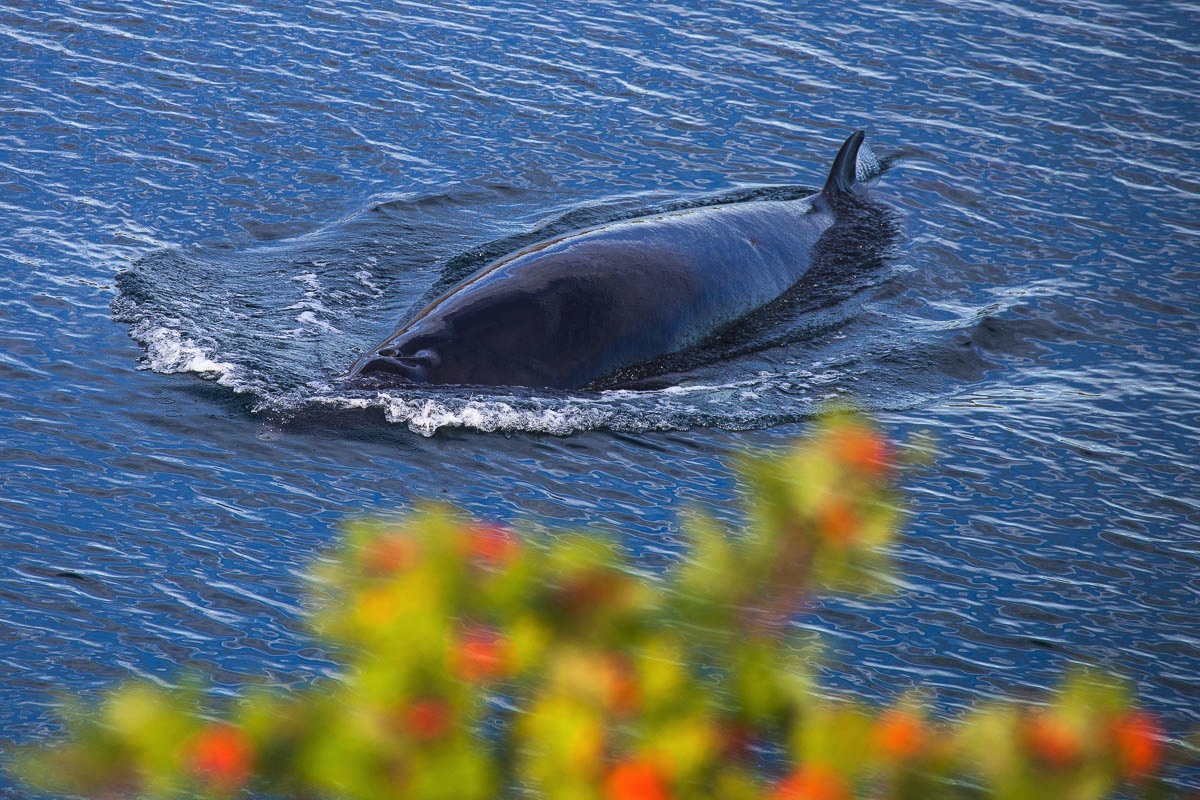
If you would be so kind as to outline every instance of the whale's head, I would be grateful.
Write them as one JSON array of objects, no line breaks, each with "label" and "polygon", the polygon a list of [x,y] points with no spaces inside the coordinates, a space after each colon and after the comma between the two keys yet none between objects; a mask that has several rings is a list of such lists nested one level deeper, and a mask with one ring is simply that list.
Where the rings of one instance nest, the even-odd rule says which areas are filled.
[{"label": "whale's head", "polygon": [[394,382],[422,384],[437,381],[433,374],[443,361],[437,349],[429,342],[391,342],[362,357],[352,367],[347,378],[354,379],[361,378],[376,382],[390,383]]},{"label": "whale's head", "polygon": [[465,290],[447,295],[420,313],[395,334],[360,357],[350,368],[347,379],[369,388],[422,385],[489,386],[557,386],[553,379],[547,380],[544,373],[559,362],[550,357],[562,348],[557,328],[546,321],[547,314],[542,307],[542,297],[519,286],[514,289],[502,287],[473,296]]}]

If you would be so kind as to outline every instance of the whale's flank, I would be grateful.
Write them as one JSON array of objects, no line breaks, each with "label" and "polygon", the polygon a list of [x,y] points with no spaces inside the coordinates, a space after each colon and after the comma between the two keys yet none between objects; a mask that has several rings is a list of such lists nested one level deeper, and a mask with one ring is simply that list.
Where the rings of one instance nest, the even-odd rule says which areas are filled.
[{"label": "whale's flank", "polygon": [[392,383],[503,386],[578,389],[618,371],[697,346],[783,295],[811,269],[817,243],[854,204],[847,202],[855,188],[858,153],[866,134],[859,130],[847,138],[836,155],[823,190],[807,198],[714,205],[614,222],[550,239],[495,260],[415,314],[402,328],[354,364],[349,376],[376,386]]}]

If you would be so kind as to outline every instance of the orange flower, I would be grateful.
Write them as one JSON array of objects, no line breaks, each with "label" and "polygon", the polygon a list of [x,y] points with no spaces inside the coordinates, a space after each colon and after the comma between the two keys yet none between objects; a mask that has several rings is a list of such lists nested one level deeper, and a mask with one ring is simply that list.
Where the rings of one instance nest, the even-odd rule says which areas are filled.
[{"label": "orange flower", "polygon": [[411,536],[392,533],[377,536],[365,543],[360,556],[364,573],[371,577],[389,577],[411,568],[419,560],[419,545]]},{"label": "orange flower", "polygon": [[190,763],[193,773],[221,794],[231,794],[243,786],[251,776],[254,764],[254,745],[240,729],[224,723],[216,723],[205,728],[192,740],[189,747]]},{"label": "orange flower", "polygon": [[821,507],[818,513],[818,524],[820,532],[828,542],[839,547],[845,547],[851,544],[856,537],[859,530],[860,520],[858,515],[850,503],[840,497],[832,497]]},{"label": "orange flower", "polygon": [[1116,722],[1113,732],[1114,741],[1124,776],[1136,779],[1148,776],[1156,771],[1161,763],[1162,753],[1162,735],[1161,730],[1153,718],[1143,712],[1134,711],[1127,714]]},{"label": "orange flower", "polygon": [[771,800],[850,800],[851,795],[845,779],[835,770],[820,763],[797,768],[777,786]]},{"label": "orange flower", "polygon": [[425,742],[441,739],[450,731],[452,723],[452,710],[446,701],[440,698],[429,697],[414,700],[405,707],[402,713],[402,724],[405,731],[415,740]]},{"label": "orange flower", "polygon": [[928,735],[923,722],[919,715],[907,710],[895,708],[884,713],[875,726],[873,735],[876,746],[888,758],[898,760],[911,758],[923,750],[927,742]]},{"label": "orange flower", "polygon": [[1027,748],[1044,766],[1057,770],[1069,769],[1077,764],[1083,753],[1083,744],[1077,731],[1066,721],[1047,712],[1038,712],[1025,721],[1023,732],[1023,739]]},{"label": "orange flower", "polygon": [[460,637],[457,648],[453,656],[453,668],[456,675],[463,680],[476,683],[489,681],[503,676],[508,670],[507,643],[498,631],[476,625],[465,630]]},{"label": "orange flower", "polygon": [[506,527],[493,524],[477,524],[466,527],[466,547],[468,558],[475,563],[490,567],[501,568],[511,563],[520,550],[520,540]]},{"label": "orange flower", "polygon": [[631,758],[618,763],[609,773],[605,781],[605,800],[670,800],[671,796],[666,777],[661,769],[653,762],[643,759]]},{"label": "orange flower", "polygon": [[871,429],[860,425],[848,424],[837,429],[832,433],[831,443],[838,460],[846,466],[869,477],[879,477],[889,468],[891,460],[890,449],[886,441]]}]

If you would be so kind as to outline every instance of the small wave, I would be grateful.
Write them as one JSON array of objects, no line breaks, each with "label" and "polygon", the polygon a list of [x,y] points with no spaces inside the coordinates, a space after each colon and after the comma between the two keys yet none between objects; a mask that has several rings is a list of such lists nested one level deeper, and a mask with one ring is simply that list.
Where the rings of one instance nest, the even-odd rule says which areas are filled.
[{"label": "small wave", "polygon": [[831,399],[843,397],[862,387],[862,364],[827,365],[815,372],[797,365],[778,365],[774,368],[745,371],[745,364],[734,363],[703,371],[688,382],[651,389],[609,389],[593,392],[553,392],[528,389],[470,389],[450,387],[417,387],[377,391],[351,390],[321,382],[272,406],[289,418],[303,418],[309,408],[381,412],[386,422],[405,425],[410,430],[428,438],[445,429],[464,429],[493,433],[527,432],[562,436],[592,430],[635,433],[657,430],[684,430],[696,427],[717,427],[728,430],[752,429],[806,418]]},{"label": "small wave", "polygon": [[580,431],[613,427],[614,410],[594,406],[586,400],[544,404],[533,400],[408,398],[381,392],[374,398],[319,398],[322,404],[345,409],[381,408],[388,422],[404,424],[412,431],[426,437],[431,437],[443,428],[465,428],[489,433],[518,431],[556,435],[566,435]]},{"label": "small wave", "polygon": [[130,334],[146,348],[145,360],[139,367],[166,374],[193,372],[214,380],[221,384],[235,388],[241,384],[238,365],[230,362],[215,360],[200,344],[178,331],[169,327],[151,324],[134,327]]},{"label": "small wave", "polygon": [[723,427],[734,429],[748,427],[714,401],[714,388],[732,396],[740,391],[732,387],[690,387],[700,402],[693,403],[679,400],[688,391],[673,387],[655,392],[608,391],[593,395],[520,395],[514,394],[461,396],[403,395],[387,392],[352,397],[333,395],[312,397],[311,402],[326,407],[347,410],[379,409],[389,423],[405,425],[412,431],[426,437],[433,437],[439,430],[457,428],[490,433],[526,432],[563,436],[590,430],[606,430],[629,433],[657,430],[682,430],[702,424],[724,423]]}]

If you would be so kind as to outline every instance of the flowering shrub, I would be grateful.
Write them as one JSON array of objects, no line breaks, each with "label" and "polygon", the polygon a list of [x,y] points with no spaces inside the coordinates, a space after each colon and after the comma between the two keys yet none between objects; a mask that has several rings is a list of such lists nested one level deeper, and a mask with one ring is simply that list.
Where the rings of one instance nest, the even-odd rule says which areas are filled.
[{"label": "flowering shrub", "polygon": [[810,666],[815,655],[789,620],[817,591],[881,589],[899,519],[893,487],[898,457],[860,417],[838,413],[817,424],[809,439],[783,455],[747,458],[741,469],[751,499],[745,530],[731,536],[700,515],[689,521],[690,553],[665,581],[638,574],[613,542],[590,533],[549,537],[461,520],[445,509],[429,508],[403,522],[366,521],[350,525],[343,550],[317,567],[315,629],[345,666],[339,679],[296,692],[255,689],[222,713],[212,713],[197,685],[171,690],[140,683],[115,690],[95,709],[69,714],[69,736],[62,744],[24,749],[19,770],[29,781],[52,790],[102,797],[232,796],[249,792],[296,798],[490,798],[516,794],[568,800],[848,800],[852,798],[1099,798],[1124,789],[1151,796],[1158,790],[1164,739],[1152,717],[1132,708],[1123,687],[1076,675],[1044,704],[989,703],[953,723],[934,719],[917,696],[876,708],[816,691]]}]

